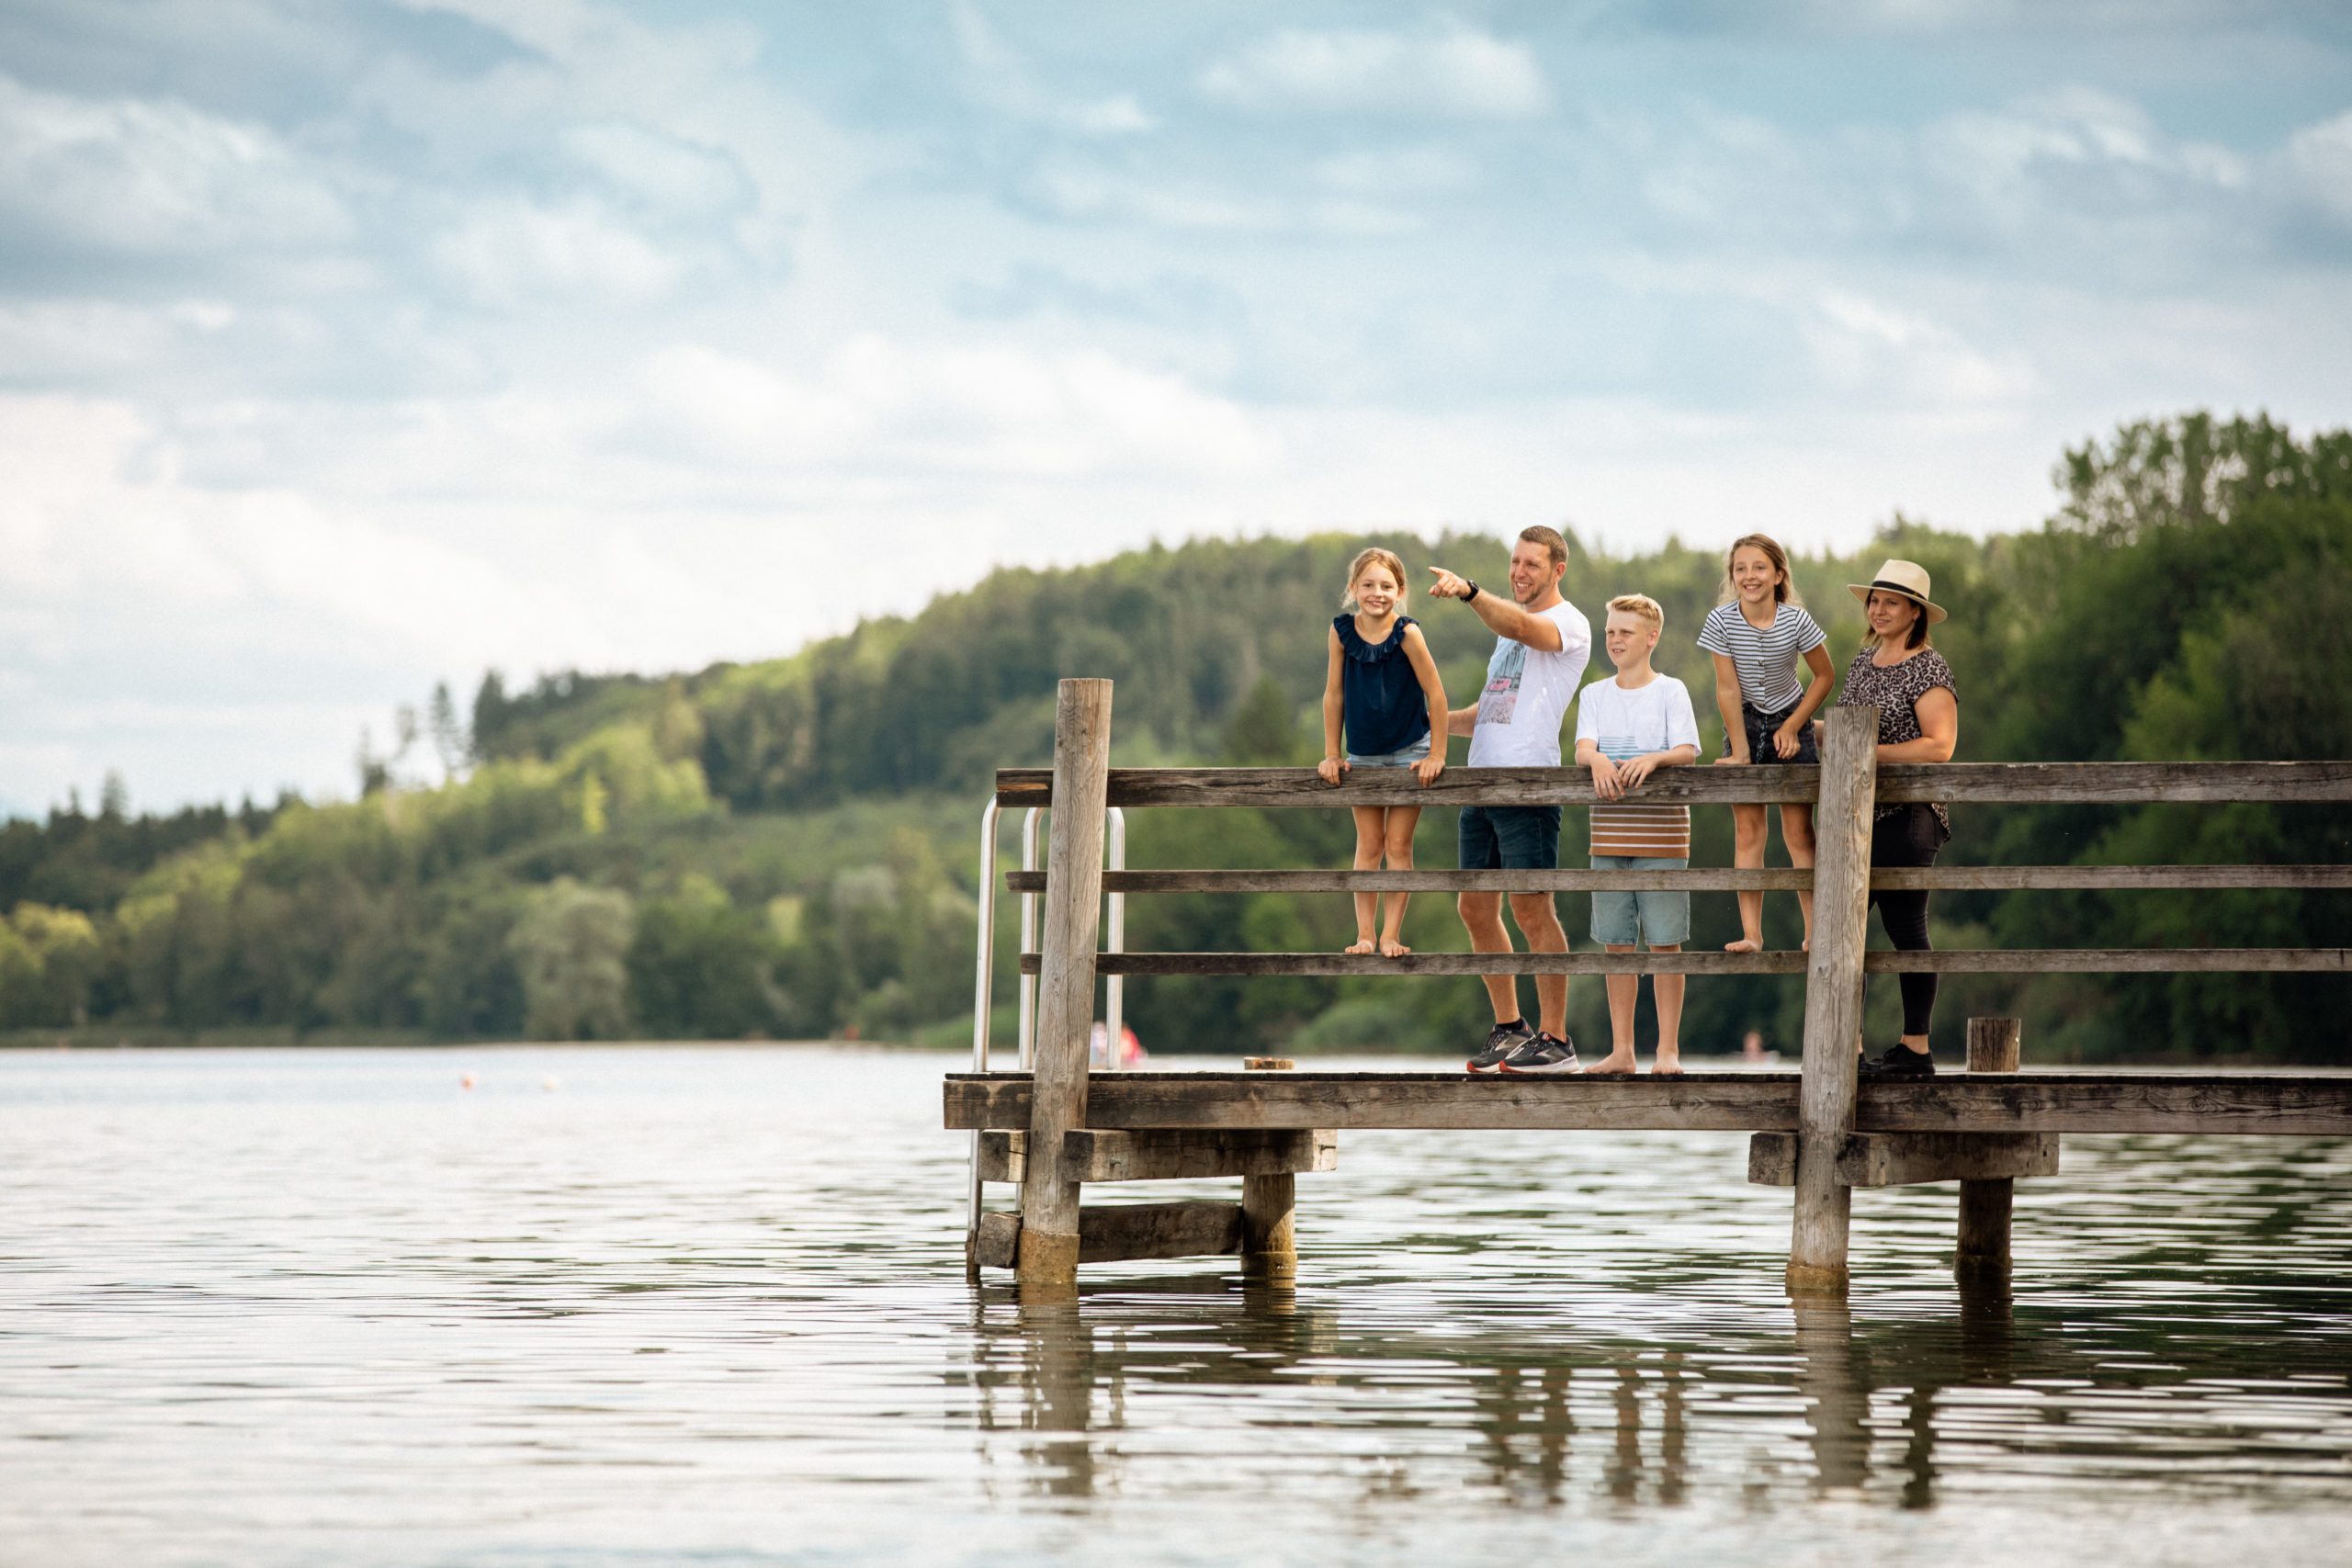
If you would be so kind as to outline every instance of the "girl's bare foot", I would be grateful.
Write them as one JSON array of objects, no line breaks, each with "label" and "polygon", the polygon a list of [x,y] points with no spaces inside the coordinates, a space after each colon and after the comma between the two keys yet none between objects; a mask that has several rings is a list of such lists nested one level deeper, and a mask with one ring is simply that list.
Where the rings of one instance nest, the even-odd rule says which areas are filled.
[{"label": "girl's bare foot", "polygon": [[1677,1077],[1684,1076],[1678,1055],[1661,1055],[1654,1063],[1651,1072],[1652,1076],[1672,1077]]},{"label": "girl's bare foot", "polygon": [[1371,936],[1362,937],[1343,950],[1347,955],[1370,955],[1375,951],[1375,942]]},{"label": "girl's bare foot", "polygon": [[1382,936],[1378,945],[1379,955],[1387,958],[1396,958],[1408,955],[1413,951],[1393,936]]},{"label": "girl's bare foot", "polygon": [[1801,944],[1802,950],[1809,953],[1810,947],[1810,933],[1808,932],[1804,937]]},{"label": "girl's bare foot", "polygon": [[1728,953],[1753,953],[1761,951],[1761,945],[1758,941],[1744,938],[1725,944],[1724,951]]},{"label": "girl's bare foot", "polygon": [[1635,1057],[1629,1052],[1621,1054],[1612,1051],[1609,1055],[1582,1069],[1582,1076],[1632,1076],[1636,1070]]}]

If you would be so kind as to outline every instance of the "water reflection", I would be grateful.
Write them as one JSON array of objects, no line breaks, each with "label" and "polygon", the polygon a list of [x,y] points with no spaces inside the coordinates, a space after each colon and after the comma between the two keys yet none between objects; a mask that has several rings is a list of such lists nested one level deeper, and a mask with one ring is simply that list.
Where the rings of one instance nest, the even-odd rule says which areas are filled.
[{"label": "water reflection", "polygon": [[[2043,1483],[2118,1476],[2153,1457],[2143,1425],[2154,1418],[2167,1454],[2211,1452],[2211,1469],[2165,1476],[2168,1487],[2311,1482],[2344,1493],[2352,1387],[2342,1368],[2282,1365],[2278,1338],[2258,1333],[2189,1369],[2151,1354],[2172,1338],[2129,1315],[2039,1315],[2022,1324],[2007,1285],[1967,1288],[1937,1311],[1861,1315],[1846,1297],[1787,1297],[1745,1330],[1656,1346],[1557,1325],[1400,1325],[1316,1302],[1315,1293],[1204,1277],[1088,1284],[1073,1298],[1025,1301],[1010,1286],[977,1292],[971,1314],[971,1359],[984,1463],[1004,1428],[1024,1431],[1024,1483],[1030,1494],[1072,1500],[1118,1493],[1149,1448],[1164,1450],[1185,1399],[1210,1398],[1244,1412],[1243,1428],[1268,1433],[1267,1454],[1289,1453],[1310,1429],[1317,1449],[1365,1456],[1367,1502],[1461,1483],[1512,1506],[1673,1509],[1715,1490],[1748,1506],[1846,1495],[1909,1510],[1937,1506],[1949,1449],[1957,1444],[1973,1478],[2033,1468]],[[2243,1383],[2266,1361],[2267,1396],[2307,1402],[2279,1433],[2259,1434],[2217,1423],[2198,1391]],[[1470,1473],[1453,1478],[1396,1455],[1434,1430],[1464,1434]]]}]

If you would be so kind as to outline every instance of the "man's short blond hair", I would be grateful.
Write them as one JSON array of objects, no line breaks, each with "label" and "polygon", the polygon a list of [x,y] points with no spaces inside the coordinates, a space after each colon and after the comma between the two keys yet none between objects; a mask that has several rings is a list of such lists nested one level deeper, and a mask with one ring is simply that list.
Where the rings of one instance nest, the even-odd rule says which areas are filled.
[{"label": "man's short blond hair", "polygon": [[1638,593],[1618,595],[1608,602],[1607,609],[1611,612],[1623,612],[1635,615],[1645,621],[1654,628],[1663,631],[1663,611],[1659,604],[1648,596]]}]

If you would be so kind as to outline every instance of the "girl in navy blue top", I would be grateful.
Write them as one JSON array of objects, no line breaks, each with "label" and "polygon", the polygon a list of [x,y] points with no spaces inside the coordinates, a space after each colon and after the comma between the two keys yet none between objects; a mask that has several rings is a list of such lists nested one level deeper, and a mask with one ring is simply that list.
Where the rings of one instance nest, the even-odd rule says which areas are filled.
[{"label": "girl in navy blue top", "polygon": [[[1326,753],[1317,771],[1327,783],[1337,785],[1356,768],[1408,768],[1425,788],[1443,773],[1446,703],[1440,677],[1419,624],[1399,613],[1405,597],[1403,562],[1391,551],[1373,547],[1361,551],[1351,566],[1348,589],[1328,639],[1329,660],[1323,707]],[[1354,807],[1356,871],[1390,870],[1412,869],[1413,839],[1420,807]],[[1411,951],[1399,940],[1408,895],[1389,893],[1384,923],[1377,893],[1354,894],[1357,938],[1346,953],[1398,957]]]}]

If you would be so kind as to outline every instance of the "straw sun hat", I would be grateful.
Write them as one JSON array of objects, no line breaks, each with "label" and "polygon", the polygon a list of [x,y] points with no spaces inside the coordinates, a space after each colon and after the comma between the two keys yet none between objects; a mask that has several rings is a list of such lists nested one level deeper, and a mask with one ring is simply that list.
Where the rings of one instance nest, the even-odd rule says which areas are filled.
[{"label": "straw sun hat", "polygon": [[1915,562],[1890,558],[1882,565],[1870,583],[1849,583],[1848,587],[1857,599],[1866,603],[1871,591],[1890,592],[1910,598],[1923,606],[1928,625],[1939,624],[1947,618],[1947,612],[1929,598],[1931,581],[1929,573]]}]

